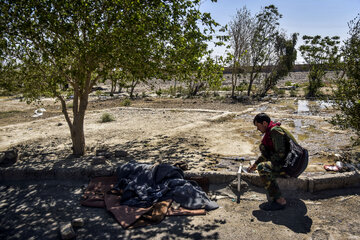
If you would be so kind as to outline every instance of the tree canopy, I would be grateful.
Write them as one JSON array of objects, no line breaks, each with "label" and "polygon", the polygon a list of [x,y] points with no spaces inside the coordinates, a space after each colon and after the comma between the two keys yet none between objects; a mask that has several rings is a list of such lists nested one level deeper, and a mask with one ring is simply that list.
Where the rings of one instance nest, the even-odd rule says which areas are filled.
[{"label": "tree canopy", "polygon": [[286,76],[292,68],[296,58],[296,51],[295,47],[297,40],[297,34],[293,34],[291,38],[287,39],[285,35],[279,28],[279,21],[282,16],[278,11],[277,7],[273,5],[269,5],[264,8],[252,18],[250,11],[245,7],[237,11],[237,15],[230,23],[230,29],[229,33],[231,38],[231,44],[233,51],[233,56],[232,93],[233,97],[237,82],[237,73],[236,69],[242,68],[243,73],[249,74],[249,82],[247,92],[249,97],[255,81],[261,77],[260,74],[265,65],[271,68],[269,75],[264,77],[260,82],[259,90],[255,91],[254,96],[264,96],[271,88],[275,86],[279,79]]},{"label": "tree canopy", "polygon": [[351,128],[355,130],[357,137],[354,142],[360,145],[360,14],[356,18],[349,22],[349,33],[350,37],[344,42],[344,47],[342,48],[343,58],[343,70],[345,74],[341,74],[336,81],[336,89],[334,93],[335,99],[335,106],[341,111],[332,118],[332,123],[344,128]]},{"label": "tree canopy", "polygon": [[322,81],[323,77],[326,75],[326,71],[332,70],[333,68],[340,59],[339,46],[340,42],[340,38],[338,36],[328,37],[330,36],[322,37],[318,35],[314,36],[303,35],[304,44],[300,46],[300,50],[303,57],[306,62],[310,68],[308,76],[309,82],[309,86],[307,92],[307,97],[315,97],[321,94],[319,91],[323,84]]},{"label": "tree canopy", "polygon": [[[27,100],[31,101],[45,95],[56,97],[61,101],[63,114],[70,128],[74,154],[84,154],[85,140],[83,127],[85,113],[88,102],[88,96],[95,84],[106,77],[113,69],[119,69],[139,79],[144,79],[158,76],[168,69],[166,65],[174,54],[179,53],[188,46],[192,46],[191,51],[181,55],[174,64],[185,63],[194,56],[199,56],[204,51],[204,47],[200,48],[193,47],[196,43],[201,44],[209,39],[199,28],[199,23],[203,24],[205,29],[212,31],[217,24],[208,13],[202,13],[198,10],[199,0],[100,0],[96,1],[86,0],[3,0],[1,6],[0,22],[1,28],[1,87],[17,89],[22,93]],[[65,99],[67,95],[73,95],[72,117],[67,111]],[[62,86],[69,85],[69,89],[64,93]]]}]

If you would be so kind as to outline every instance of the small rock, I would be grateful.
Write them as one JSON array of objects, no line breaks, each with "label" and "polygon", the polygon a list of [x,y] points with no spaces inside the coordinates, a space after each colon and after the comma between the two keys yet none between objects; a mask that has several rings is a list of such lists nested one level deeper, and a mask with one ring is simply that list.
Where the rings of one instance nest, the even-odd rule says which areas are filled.
[{"label": "small rock", "polygon": [[57,126],[62,126],[64,124],[62,123],[58,123]]},{"label": "small rock", "polygon": [[66,222],[68,223],[62,223],[60,226],[60,228],[61,238],[65,240],[70,239],[72,239],[76,237],[75,231],[74,230],[70,222]]},{"label": "small rock", "polygon": [[72,222],[72,226],[75,227],[83,227],[84,225],[84,219],[82,218],[75,218],[77,219],[73,219]]}]

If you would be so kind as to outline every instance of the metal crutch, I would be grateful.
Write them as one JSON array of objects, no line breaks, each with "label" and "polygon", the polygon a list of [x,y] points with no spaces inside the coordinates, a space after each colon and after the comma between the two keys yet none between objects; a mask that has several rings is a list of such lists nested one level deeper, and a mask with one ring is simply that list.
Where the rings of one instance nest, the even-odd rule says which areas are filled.
[{"label": "metal crutch", "polygon": [[240,198],[241,182],[241,174],[243,166],[243,162],[242,164],[241,162],[237,173],[238,182],[237,191],[238,191],[237,196],[237,203],[240,203]]}]

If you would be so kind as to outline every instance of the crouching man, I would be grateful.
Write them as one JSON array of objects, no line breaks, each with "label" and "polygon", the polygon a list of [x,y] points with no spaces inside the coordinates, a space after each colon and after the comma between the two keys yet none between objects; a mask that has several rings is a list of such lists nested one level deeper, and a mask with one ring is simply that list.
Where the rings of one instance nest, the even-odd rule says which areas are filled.
[{"label": "crouching man", "polygon": [[284,167],[285,163],[285,159],[289,151],[289,141],[290,137],[295,143],[296,141],[292,135],[284,128],[280,127],[281,123],[274,123],[266,113],[261,113],[256,115],[253,121],[254,124],[261,133],[264,133],[260,146],[261,155],[251,167],[247,171],[252,172],[257,169],[261,179],[264,184],[269,196],[269,202],[260,205],[261,210],[272,211],[284,209],[286,206],[286,200],[282,195],[276,180],[277,177],[287,177]]}]

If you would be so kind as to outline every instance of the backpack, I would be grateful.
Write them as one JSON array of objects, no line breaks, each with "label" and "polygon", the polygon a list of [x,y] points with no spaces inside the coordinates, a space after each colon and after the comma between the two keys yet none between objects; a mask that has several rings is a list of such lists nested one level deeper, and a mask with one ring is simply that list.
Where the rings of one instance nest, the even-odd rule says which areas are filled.
[{"label": "backpack", "polygon": [[287,174],[291,177],[297,178],[300,174],[304,172],[304,171],[307,167],[309,158],[308,154],[308,150],[302,147],[297,143],[295,142],[286,134],[288,139],[289,139],[289,152],[286,157],[285,160],[284,169]]}]

